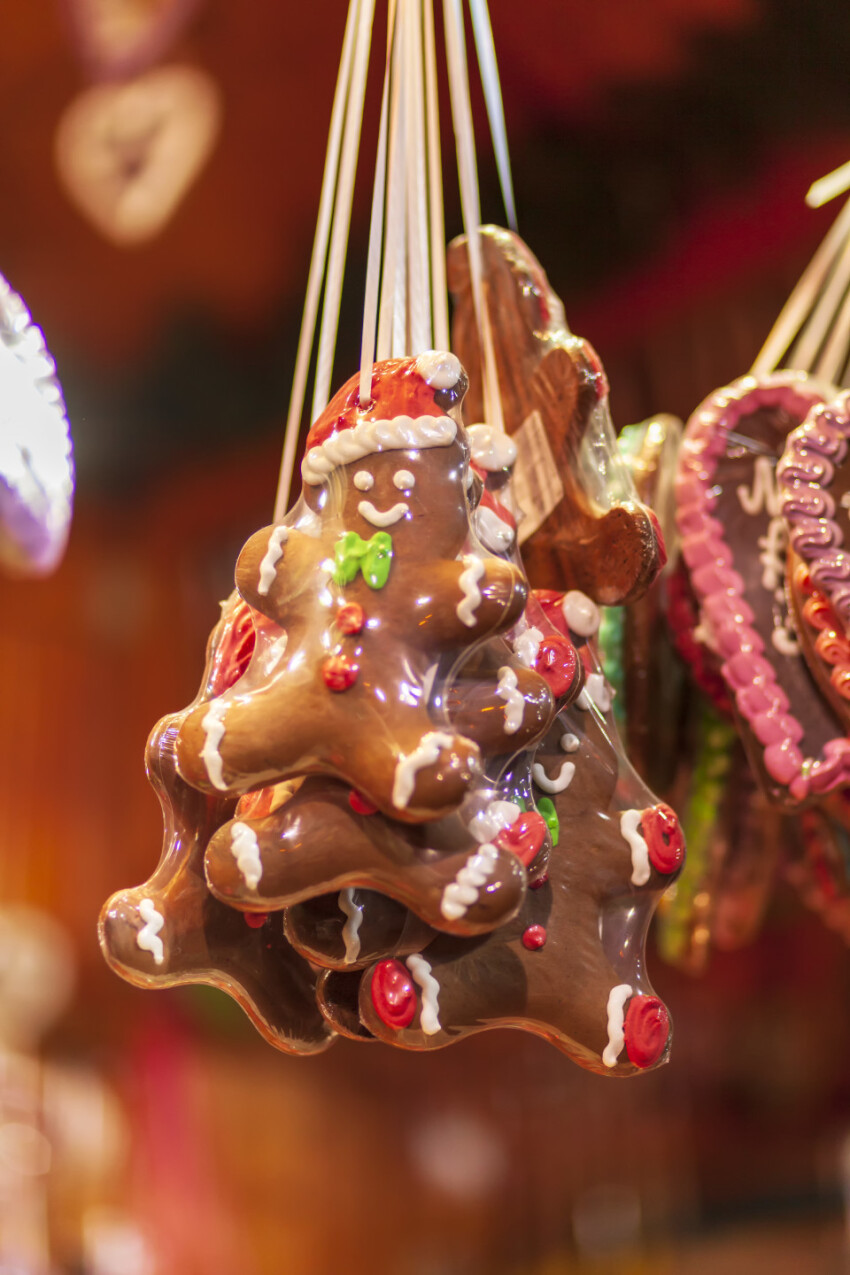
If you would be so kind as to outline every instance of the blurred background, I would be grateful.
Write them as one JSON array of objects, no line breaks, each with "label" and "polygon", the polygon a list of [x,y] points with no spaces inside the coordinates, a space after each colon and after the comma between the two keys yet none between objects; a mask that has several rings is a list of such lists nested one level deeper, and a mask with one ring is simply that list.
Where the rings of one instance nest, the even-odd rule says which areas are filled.
[{"label": "blurred background", "polygon": [[[96,0],[31,0],[3,6],[0,54],[0,270],[25,298],[56,359],[75,436],[78,494],[69,550],[60,571],[44,582],[0,582],[0,989],[10,1002],[0,1114],[0,1271],[138,1275],[392,1273],[396,1275],[554,1275],[561,1272],[841,1271],[848,1267],[845,1198],[850,1188],[850,1043],[847,947],[780,888],[760,938],[738,953],[717,956],[699,980],[652,961],[653,982],[676,1016],[673,1062],[659,1073],[620,1083],[585,1074],[540,1040],[493,1032],[427,1058],[342,1041],[322,1057],[300,1061],[270,1051],[224,995],[200,989],[146,994],[117,980],[100,959],[95,928],[100,905],[116,888],[146,879],[158,858],[162,820],[141,764],[148,729],[194,696],[206,641],[244,538],[270,517],[346,7],[344,0],[184,1],[153,67],[178,72],[172,93],[196,92],[199,134],[163,161],[137,137],[98,169],[98,118],[89,96],[105,79],[85,30]],[[706,393],[744,372],[837,208],[806,209],[808,183],[850,158],[850,10],[834,0],[490,0],[512,152],[520,232],[543,263],[576,332],[592,340],[606,362],[618,427],[661,410],[686,416]],[[122,243],[109,238],[111,184],[142,166],[169,214],[148,238]],[[343,303],[337,384],[355,367],[370,190],[369,147],[354,210],[350,277]],[[484,219],[502,220],[482,109],[476,101]],[[447,161],[447,231],[461,230],[456,191]],[[377,82],[368,96],[365,138],[375,138]]]}]

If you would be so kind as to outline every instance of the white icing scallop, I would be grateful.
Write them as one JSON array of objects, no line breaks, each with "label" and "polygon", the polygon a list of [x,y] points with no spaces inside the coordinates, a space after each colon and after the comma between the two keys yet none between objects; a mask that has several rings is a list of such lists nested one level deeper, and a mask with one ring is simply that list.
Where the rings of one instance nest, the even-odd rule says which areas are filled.
[{"label": "white icing scallop", "polygon": [[542,764],[535,762],[532,767],[532,777],[536,785],[544,791],[555,794],[565,791],[574,777],[576,767],[574,763],[569,761],[564,761],[561,766],[557,778],[551,778],[546,772]]},{"label": "white icing scallop", "polygon": [[607,1005],[607,1021],[608,1043],[603,1052],[602,1059],[605,1066],[609,1068],[615,1066],[625,1043],[624,1028],[625,1004],[634,992],[629,984],[621,984],[613,987],[609,994]]},{"label": "white icing scallop", "polygon": [[226,702],[222,697],[211,701],[208,709],[202,720],[201,725],[205,738],[200,755],[211,783],[219,790],[226,791],[227,787],[223,778],[223,764],[219,749],[225,730],[223,719],[227,708]]},{"label": "white icing scallop", "polygon": [[451,748],[455,741],[453,736],[443,732],[433,731],[425,734],[417,747],[409,754],[401,754],[395,768],[392,798],[395,806],[400,810],[407,807],[414,790],[418,772],[436,762],[442,748]]},{"label": "white icing scallop", "polygon": [[593,601],[579,590],[571,590],[564,595],[561,604],[561,610],[568,627],[579,637],[589,638],[598,632],[601,619],[599,609]]},{"label": "white icing scallop", "polygon": [[387,420],[366,420],[335,433],[322,443],[310,448],[302,462],[302,475],[305,482],[312,487],[321,484],[332,471],[339,466],[353,463],[369,455],[390,450],[421,449],[451,444],[457,436],[457,424],[448,416],[420,416],[415,418],[404,415]]},{"label": "white icing scallop", "polygon": [[231,825],[231,849],[239,871],[249,889],[256,890],[261,879],[263,871],[256,834],[250,826],[239,820]]},{"label": "white icing scallop", "polygon": [[159,934],[165,924],[164,917],[158,912],[152,899],[148,898],[142,898],[138,905],[138,911],[141,918],[145,923],[138,932],[136,941],[139,948],[150,953],[153,957],[155,964],[160,965],[164,962],[164,944]]},{"label": "white icing scallop", "polygon": [[637,886],[643,886],[650,880],[651,868],[647,844],[643,836],[639,831],[639,825],[641,821],[643,812],[633,809],[623,812],[620,818],[620,826],[621,834],[629,845],[633,870],[631,876],[632,883]]},{"label": "white icing scallop", "polygon": [[524,697],[518,687],[517,675],[515,670],[508,665],[499,669],[496,695],[505,701],[504,725],[503,729],[506,734],[512,734],[518,731],[522,723],[525,705]]},{"label": "white icing scallop", "polygon": [[433,976],[430,964],[419,954],[413,954],[407,958],[406,964],[415,981],[422,991],[422,998],[420,1014],[420,1026],[424,1035],[435,1035],[442,1029],[439,1017],[439,997],[440,987],[437,979]]},{"label": "white icing scallop", "polygon": [[453,388],[459,381],[463,373],[462,365],[455,355],[449,352],[431,350],[420,354],[415,361],[416,370],[429,386],[436,390]]},{"label": "white icing scallop", "polygon": [[347,888],[340,891],[338,898],[338,905],[347,918],[342,930],[342,935],[345,951],[344,960],[346,964],[353,964],[360,956],[361,944],[359,932],[363,919],[363,906],[355,901],[355,889]]},{"label": "white icing scallop", "polygon": [[475,613],[482,600],[482,595],[477,583],[484,576],[485,568],[484,562],[479,558],[473,555],[465,555],[462,560],[465,567],[457,581],[463,594],[462,600],[457,604],[456,611],[459,619],[468,627],[473,627],[476,623],[476,617]]},{"label": "white icing scallop", "polygon": [[415,485],[416,480],[414,474],[408,470],[402,469],[395,472],[393,476],[393,484],[400,490],[411,490]]},{"label": "white icing scallop", "polygon": [[368,470],[360,470],[355,473],[352,481],[356,489],[360,491],[370,491],[374,485],[375,480],[373,475]]},{"label": "white icing scallop", "polygon": [[441,902],[441,914],[448,920],[459,920],[478,900],[480,891],[494,871],[498,857],[498,849],[488,842],[470,855],[454,879],[443,891]]},{"label": "white icing scallop", "polygon": [[513,465],[517,456],[517,447],[512,438],[503,431],[485,424],[476,424],[467,428],[467,434],[470,441],[472,458],[479,467],[489,472],[505,469]]},{"label": "white icing scallop", "polygon": [[274,528],[270,534],[266,552],[260,564],[258,587],[258,593],[263,596],[267,595],[276,575],[277,565],[283,553],[283,546],[288,538],[290,528],[285,525],[279,525]]}]

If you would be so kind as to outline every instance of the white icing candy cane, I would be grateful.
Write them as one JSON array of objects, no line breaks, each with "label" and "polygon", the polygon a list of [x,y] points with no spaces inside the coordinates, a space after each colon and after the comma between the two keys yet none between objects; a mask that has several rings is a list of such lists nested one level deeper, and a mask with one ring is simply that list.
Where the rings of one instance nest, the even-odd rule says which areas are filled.
[{"label": "white icing candy cane", "polygon": [[499,669],[496,695],[504,700],[506,704],[504,718],[504,733],[509,734],[516,733],[522,724],[525,702],[522,693],[518,688],[517,676],[515,670],[508,665]]},{"label": "white icing candy cane", "polygon": [[358,503],[358,514],[372,525],[381,528],[391,526],[398,522],[409,510],[407,502],[398,502],[387,510],[378,510],[371,501],[363,500]]},{"label": "white icing candy cane", "polygon": [[266,552],[260,565],[258,588],[258,593],[263,596],[267,595],[275,579],[277,565],[283,553],[283,546],[288,538],[290,528],[285,525],[279,525],[273,529],[270,534]]},{"label": "white icing candy cane", "polygon": [[473,555],[465,555],[462,560],[465,567],[457,581],[463,594],[462,600],[457,604],[456,611],[459,619],[467,626],[472,627],[477,623],[475,613],[482,600],[482,595],[477,583],[484,574],[485,568],[484,562],[479,558]]},{"label": "white icing candy cane", "polygon": [[608,1043],[602,1055],[602,1061],[607,1068],[615,1066],[625,1043],[624,1030],[624,1016],[625,1004],[632,994],[632,987],[627,984],[620,984],[612,988],[609,995],[607,1005],[607,1021]]},{"label": "white icing candy cane", "polygon": [[620,820],[621,834],[627,842],[630,848],[633,869],[631,877],[632,883],[637,886],[643,886],[650,880],[651,870],[647,844],[638,829],[642,816],[642,811],[632,809],[622,813]]},{"label": "white icing candy cane", "polygon": [[200,754],[211,783],[220,790],[224,791],[227,787],[223,779],[223,762],[218,749],[225,732],[223,719],[228,705],[222,698],[211,700],[208,710],[200,723],[206,739]]},{"label": "white icing candy cane", "polygon": [[247,824],[237,820],[231,827],[231,849],[242,877],[249,889],[256,890],[262,876],[262,863],[260,858],[258,841],[254,830]]},{"label": "white icing candy cane", "polygon": [[355,963],[360,953],[361,947],[359,932],[363,919],[363,906],[354,901],[355,892],[353,888],[347,888],[340,891],[338,898],[338,906],[347,918],[342,931],[342,936],[345,948],[345,964]]},{"label": "white icing candy cane", "polygon": [[139,902],[138,909],[139,913],[145,924],[137,933],[137,947],[152,954],[155,964],[160,965],[164,962],[164,946],[159,934],[165,924],[164,917],[157,910],[152,899],[144,898]]},{"label": "white icing candy cane", "polygon": [[424,1035],[435,1035],[442,1029],[439,1017],[439,983],[432,973],[430,964],[419,954],[413,954],[407,958],[406,964],[422,993],[422,1000],[420,1014],[420,1026]]},{"label": "white icing candy cane", "polygon": [[392,796],[394,805],[401,810],[406,808],[413,793],[418,772],[436,762],[442,748],[450,748],[454,742],[454,737],[446,733],[435,731],[425,734],[417,747],[409,754],[401,754],[396,764]]},{"label": "white icing candy cane", "polygon": [[480,891],[493,872],[498,858],[498,849],[490,843],[483,845],[469,857],[456,876],[455,880],[444,888],[441,903],[441,913],[448,920],[457,920],[464,916],[470,907],[478,901]]},{"label": "white icing candy cane", "polygon": [[592,600],[579,590],[571,590],[564,595],[561,604],[561,610],[568,627],[578,636],[587,638],[593,636],[598,630],[600,623],[600,614],[597,606]]},{"label": "white icing candy cane", "polygon": [[555,794],[566,790],[573,778],[576,768],[574,762],[564,761],[556,778],[551,778],[546,772],[542,764],[535,762],[532,767],[532,777],[536,785],[544,791]]}]

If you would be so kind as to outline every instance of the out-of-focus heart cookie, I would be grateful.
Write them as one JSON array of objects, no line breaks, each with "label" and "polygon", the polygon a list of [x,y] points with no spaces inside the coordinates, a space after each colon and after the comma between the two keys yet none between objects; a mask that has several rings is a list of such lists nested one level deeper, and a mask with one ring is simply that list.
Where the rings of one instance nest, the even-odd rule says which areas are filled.
[{"label": "out-of-focus heart cookie", "polygon": [[790,551],[789,555],[788,588],[797,632],[808,667],[821,692],[830,703],[836,715],[844,724],[846,731],[850,732],[850,640],[845,634],[837,613],[824,594],[815,587],[807,564]]}]

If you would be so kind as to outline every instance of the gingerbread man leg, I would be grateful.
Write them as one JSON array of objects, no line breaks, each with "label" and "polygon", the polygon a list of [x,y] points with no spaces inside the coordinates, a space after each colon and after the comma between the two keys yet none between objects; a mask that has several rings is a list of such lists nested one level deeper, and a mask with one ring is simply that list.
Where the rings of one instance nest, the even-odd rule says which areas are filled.
[{"label": "gingerbread man leg", "polygon": [[357,888],[347,888],[336,894],[323,895],[287,909],[284,914],[284,933],[297,952],[316,965],[343,971],[361,969],[390,954],[409,954],[423,949],[437,933],[402,905],[382,894]]}]

